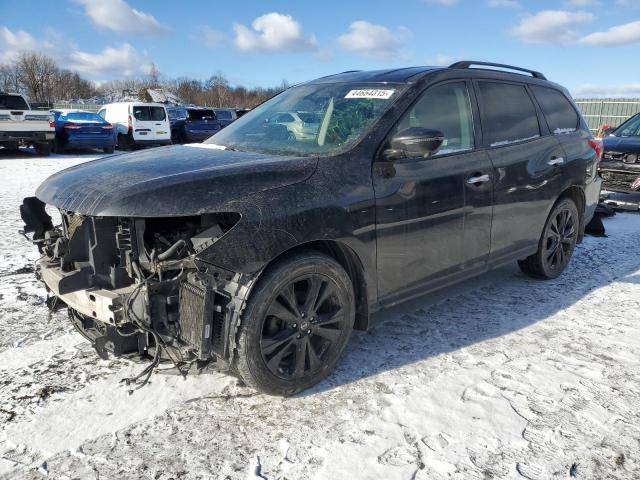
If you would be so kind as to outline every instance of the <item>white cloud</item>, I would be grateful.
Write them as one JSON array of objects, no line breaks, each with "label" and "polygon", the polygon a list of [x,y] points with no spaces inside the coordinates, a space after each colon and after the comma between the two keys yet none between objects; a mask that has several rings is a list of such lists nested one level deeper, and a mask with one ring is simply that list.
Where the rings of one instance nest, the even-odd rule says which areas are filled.
[{"label": "white cloud", "polygon": [[488,0],[487,5],[492,8],[520,8],[521,6],[519,2],[515,0]]},{"label": "white cloud", "polygon": [[211,27],[207,25],[204,25],[197,28],[195,33],[190,35],[191,39],[198,42],[204,41],[207,46],[211,48],[215,48],[220,46],[226,43],[227,39],[226,35],[222,32]]},{"label": "white cloud", "polygon": [[140,34],[162,34],[169,31],[168,27],[160,23],[155,17],[150,14],[134,9],[123,0],[74,0],[79,4],[84,6],[85,13],[97,26],[118,32]]},{"label": "white cloud", "polygon": [[245,52],[262,51],[303,51],[314,50],[318,47],[315,37],[306,35],[300,23],[295,20],[292,16],[275,12],[271,12],[256,18],[252,23],[250,28],[242,24],[235,23],[234,30],[236,35],[235,42],[238,49]]},{"label": "white cloud", "polygon": [[54,45],[50,42],[37,39],[29,33],[23,30],[17,30],[13,31],[5,26],[0,26],[0,63],[10,63],[16,60],[21,52],[28,51],[36,51],[40,53],[44,53],[49,54],[53,53]]},{"label": "white cloud", "polygon": [[628,83],[630,84],[612,85],[608,85],[584,84],[577,87],[573,90],[572,94],[575,98],[582,97],[602,97],[606,98],[611,97],[632,97],[630,98],[640,97],[640,83]]},{"label": "white cloud", "polygon": [[399,50],[407,39],[411,36],[411,32],[402,26],[395,35],[390,29],[382,25],[378,25],[362,20],[351,23],[347,32],[339,36],[338,41],[343,48],[348,51],[357,53],[372,57],[383,58],[397,57],[406,58]]},{"label": "white cloud", "polygon": [[120,47],[105,47],[101,52],[95,53],[80,51],[74,51],[70,53],[66,63],[67,67],[80,73],[92,76],[132,76],[148,74],[151,68],[152,62],[146,52],[140,52],[131,45],[126,43]]},{"label": "white cloud", "polygon": [[636,21],[612,27],[605,31],[595,32],[583,37],[580,41],[582,44],[600,46],[614,46],[631,44],[640,42],[640,21]]},{"label": "white cloud", "polygon": [[573,28],[574,26],[595,20],[595,16],[591,13],[587,12],[574,12],[559,10],[546,10],[533,15],[528,15],[523,18],[517,26],[512,29],[510,33],[514,36],[528,43],[570,43],[579,39],[580,35]]}]

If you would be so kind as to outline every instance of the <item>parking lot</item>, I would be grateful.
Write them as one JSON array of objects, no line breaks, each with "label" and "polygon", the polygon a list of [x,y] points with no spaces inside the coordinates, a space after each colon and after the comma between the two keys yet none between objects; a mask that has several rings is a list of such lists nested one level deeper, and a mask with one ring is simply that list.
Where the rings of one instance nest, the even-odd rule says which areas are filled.
[{"label": "parking lot", "polygon": [[565,274],[553,281],[541,282],[527,278],[513,265],[376,315],[374,329],[354,334],[343,362],[329,379],[291,399],[258,395],[224,373],[212,372],[183,379],[170,371],[153,376],[150,384],[130,395],[120,381],[142,367],[124,360],[99,360],[88,343],[71,328],[64,310],[51,315],[44,303],[45,291],[33,276],[36,249],[17,233],[22,224],[17,207],[50,173],[101,155],[55,155],[41,158],[26,151],[0,158],[0,174],[4,184],[0,194],[0,332],[0,478],[151,478],[155,479],[334,478],[382,479],[507,478],[635,478],[640,468],[640,256],[640,215],[625,212],[605,220],[607,238],[586,237]]}]

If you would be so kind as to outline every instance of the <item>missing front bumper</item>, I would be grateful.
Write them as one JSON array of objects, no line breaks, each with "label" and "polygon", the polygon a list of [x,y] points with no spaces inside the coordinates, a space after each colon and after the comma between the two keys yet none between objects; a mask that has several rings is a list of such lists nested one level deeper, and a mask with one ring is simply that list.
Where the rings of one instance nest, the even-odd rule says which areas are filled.
[{"label": "missing front bumper", "polygon": [[97,288],[74,289],[73,284],[83,277],[82,271],[64,272],[58,267],[50,264],[45,260],[40,260],[38,264],[38,271],[41,279],[52,293],[67,305],[76,311],[86,316],[107,324],[116,326],[129,322],[125,317],[124,306],[130,295],[137,289],[144,289],[144,286],[134,285],[119,289],[111,290]]}]

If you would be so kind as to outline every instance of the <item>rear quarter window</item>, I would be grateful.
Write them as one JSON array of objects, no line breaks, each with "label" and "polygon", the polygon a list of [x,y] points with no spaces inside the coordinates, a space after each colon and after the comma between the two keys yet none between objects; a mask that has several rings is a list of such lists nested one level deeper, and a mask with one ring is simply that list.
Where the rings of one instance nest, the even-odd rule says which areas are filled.
[{"label": "rear quarter window", "polygon": [[577,113],[567,98],[560,92],[551,88],[536,86],[531,86],[532,90],[542,110],[551,131],[556,134],[575,131],[579,125],[579,118]]},{"label": "rear quarter window", "polygon": [[524,85],[478,81],[480,102],[482,113],[485,142],[494,147],[530,140],[540,136],[540,130],[535,106]]}]

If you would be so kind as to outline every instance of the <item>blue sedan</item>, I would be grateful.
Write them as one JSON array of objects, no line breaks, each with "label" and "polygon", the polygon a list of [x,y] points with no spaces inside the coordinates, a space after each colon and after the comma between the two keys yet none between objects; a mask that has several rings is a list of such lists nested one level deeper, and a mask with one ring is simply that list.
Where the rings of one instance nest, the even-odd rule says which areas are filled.
[{"label": "blue sedan", "polygon": [[116,139],[112,125],[96,113],[83,111],[69,111],[53,110],[55,122],[55,151],[59,153],[67,149],[78,149],[97,148],[101,149],[106,153],[113,153],[115,148]]}]

